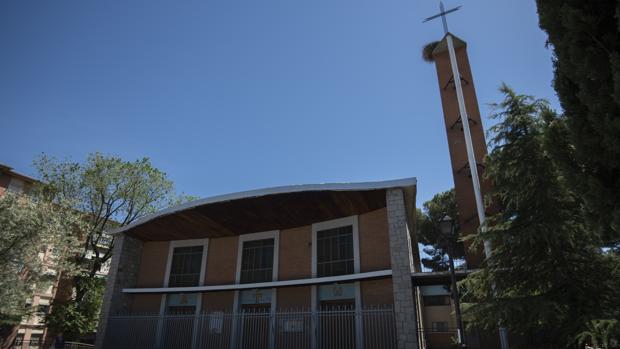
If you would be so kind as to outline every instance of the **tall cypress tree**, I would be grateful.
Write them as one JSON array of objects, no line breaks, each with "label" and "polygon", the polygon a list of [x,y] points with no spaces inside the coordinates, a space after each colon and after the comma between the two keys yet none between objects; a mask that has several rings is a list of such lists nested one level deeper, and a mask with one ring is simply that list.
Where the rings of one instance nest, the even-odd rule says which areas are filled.
[{"label": "tall cypress tree", "polygon": [[554,348],[575,344],[577,335],[594,319],[613,319],[620,316],[620,303],[617,298],[617,289],[620,285],[618,273],[618,256],[601,250],[599,235],[586,228],[580,197],[571,191],[546,148],[545,135],[547,120],[555,119],[546,102],[528,96],[518,95],[504,85],[501,89],[506,99],[496,107],[500,109],[496,116],[500,121],[491,129],[492,150],[487,159],[485,174],[493,183],[492,198],[501,206],[501,212],[491,217],[488,232],[479,236],[493,244],[493,253],[480,272],[472,274],[465,282],[466,298],[470,301],[465,313],[471,324],[479,328],[496,329],[498,322],[507,327],[511,333],[528,340],[523,347]]},{"label": "tall cypress tree", "polygon": [[620,2],[615,0],[537,0],[540,27],[548,33],[548,42],[554,51],[555,80],[554,85],[564,111],[563,115],[556,118],[550,130],[555,136],[549,139],[553,156],[560,166],[564,175],[586,204],[587,214],[608,243],[619,243],[620,237]]}]

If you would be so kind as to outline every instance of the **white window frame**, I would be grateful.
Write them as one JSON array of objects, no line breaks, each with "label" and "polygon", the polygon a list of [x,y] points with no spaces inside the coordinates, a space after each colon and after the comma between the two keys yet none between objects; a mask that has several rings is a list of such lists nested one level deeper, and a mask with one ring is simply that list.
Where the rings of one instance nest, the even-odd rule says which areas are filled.
[{"label": "white window frame", "polygon": [[[273,258],[272,281],[278,281],[279,253],[279,240],[280,230],[273,230],[271,231],[267,231],[240,235],[238,239],[238,247],[236,265],[235,283],[240,285],[240,278],[242,258],[243,248],[243,243],[247,241],[252,241],[274,238],[274,253]],[[270,310],[271,318],[274,319],[274,315],[276,310],[277,300],[276,288],[271,288],[271,293],[272,291]],[[240,300],[240,291],[235,289],[234,294],[233,310],[235,313],[239,312]],[[240,334],[233,337],[231,341],[231,348],[234,348],[240,339]],[[269,347],[272,348],[275,342],[273,336],[273,331],[270,330]],[[232,333],[237,333],[237,320],[233,324]],[[274,328],[275,324],[273,320],[270,323],[270,328]]]},{"label": "white window frame", "polygon": [[[312,224],[312,251],[311,272],[312,278],[317,278],[317,235],[319,231],[337,228],[347,226],[352,226],[354,257],[354,274],[360,274],[360,259],[359,236],[359,215],[345,217]],[[363,349],[363,325],[361,316],[356,316],[356,347]],[[360,282],[355,280],[355,309],[358,314],[361,314],[362,307],[361,302],[361,295]],[[318,310],[318,286],[313,284],[311,292],[311,308],[314,313]],[[315,347],[316,345],[314,336],[312,338],[313,343],[311,347]]]},{"label": "white window frame", "polygon": [[[172,260],[175,248],[182,247],[203,246],[203,250],[201,262],[201,267],[198,286],[204,286],[205,274],[206,274],[209,239],[205,238],[206,239],[197,239],[175,240],[170,241],[169,245],[164,282],[163,283],[164,288],[168,288]],[[202,309],[202,293],[197,293],[195,312],[194,328],[193,332],[192,345],[193,347],[196,340],[197,332],[198,317]],[[163,322],[159,319],[157,327],[156,347],[160,346]],[[167,294],[165,294],[161,297],[160,310],[160,317],[165,314],[167,299]]]},{"label": "white window frame", "polygon": [[240,276],[242,259],[243,245],[244,242],[251,241],[269,239],[274,239],[274,253],[273,260],[272,281],[278,281],[279,250],[279,230],[273,230],[269,231],[240,235],[238,241],[238,248],[236,266],[236,270],[235,281],[238,285],[240,282]]},{"label": "white window frame", "polygon": [[[206,272],[209,240],[210,239],[207,238],[203,239],[176,240],[170,241],[166,263],[166,267],[163,285],[164,288],[168,288],[171,269],[171,265],[174,252],[174,249],[178,247],[182,247],[203,246],[203,250],[201,262],[201,269],[199,279],[199,286],[204,286],[204,281]],[[166,300],[167,296],[165,294],[162,298],[160,308],[160,315],[165,314]],[[201,311],[201,301],[202,297],[199,293],[196,305],[196,315]]]},{"label": "white window frame", "polygon": [[313,279],[317,277],[317,235],[319,231],[327,230],[347,226],[352,226],[354,257],[354,273],[360,273],[360,260],[359,237],[359,230],[358,215],[351,216],[327,221],[312,224],[312,269],[311,271]]}]

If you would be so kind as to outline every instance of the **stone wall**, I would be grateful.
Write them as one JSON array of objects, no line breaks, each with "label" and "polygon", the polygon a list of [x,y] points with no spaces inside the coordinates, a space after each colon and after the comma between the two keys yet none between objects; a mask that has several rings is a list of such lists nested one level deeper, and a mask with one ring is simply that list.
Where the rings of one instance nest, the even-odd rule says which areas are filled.
[{"label": "stone wall", "polygon": [[131,304],[131,297],[122,293],[123,288],[134,287],[137,281],[139,275],[143,244],[142,240],[123,235],[115,237],[113,254],[107,281],[97,333],[96,348],[103,348],[106,331],[108,317],[112,314],[129,311]]},{"label": "stone wall", "polygon": [[398,349],[418,349],[417,323],[416,312],[413,288],[412,284],[413,260],[411,241],[407,219],[407,215],[403,191],[400,189],[388,189],[386,192],[386,199],[388,215],[389,234],[393,289],[394,299],[395,319],[398,342]]}]

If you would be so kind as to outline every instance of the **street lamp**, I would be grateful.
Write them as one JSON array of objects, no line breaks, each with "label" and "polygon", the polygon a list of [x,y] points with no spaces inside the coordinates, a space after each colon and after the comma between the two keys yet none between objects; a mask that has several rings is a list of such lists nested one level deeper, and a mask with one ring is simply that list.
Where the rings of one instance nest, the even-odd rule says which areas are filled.
[{"label": "street lamp", "polygon": [[455,313],[459,346],[461,348],[465,348],[466,346],[464,335],[461,315],[459,295],[457,287],[454,262],[453,256],[455,252],[455,241],[457,237],[455,235],[455,221],[449,215],[445,215],[439,223],[439,228],[446,241],[448,242],[448,252],[451,281],[451,293],[455,309]]}]

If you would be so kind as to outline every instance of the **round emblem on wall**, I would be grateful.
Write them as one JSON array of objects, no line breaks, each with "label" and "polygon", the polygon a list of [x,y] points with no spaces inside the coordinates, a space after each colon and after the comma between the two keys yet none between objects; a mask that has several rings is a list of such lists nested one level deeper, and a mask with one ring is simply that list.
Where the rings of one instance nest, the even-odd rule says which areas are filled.
[{"label": "round emblem on wall", "polygon": [[335,284],[332,289],[333,295],[336,296],[342,296],[343,294],[343,289],[341,285],[337,284]]}]

